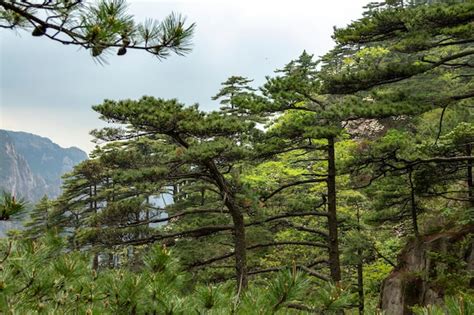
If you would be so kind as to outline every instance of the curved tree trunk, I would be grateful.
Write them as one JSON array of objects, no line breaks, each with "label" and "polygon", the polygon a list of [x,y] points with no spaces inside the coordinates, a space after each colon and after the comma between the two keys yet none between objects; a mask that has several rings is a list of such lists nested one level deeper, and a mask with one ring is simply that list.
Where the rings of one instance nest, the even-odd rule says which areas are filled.
[{"label": "curved tree trunk", "polygon": [[231,215],[234,226],[234,241],[235,263],[237,287],[237,291],[240,292],[248,286],[248,275],[246,253],[246,244],[245,227],[243,215],[235,199],[235,195],[230,186],[216,166],[214,162],[210,161],[207,165],[223,197],[223,200]]}]

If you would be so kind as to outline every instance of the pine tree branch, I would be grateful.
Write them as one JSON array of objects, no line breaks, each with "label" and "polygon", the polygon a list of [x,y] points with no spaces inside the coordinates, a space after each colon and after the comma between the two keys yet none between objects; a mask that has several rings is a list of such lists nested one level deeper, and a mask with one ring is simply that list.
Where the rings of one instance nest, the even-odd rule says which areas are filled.
[{"label": "pine tree branch", "polygon": [[[311,274],[311,275],[320,279],[324,281],[330,281],[330,279],[326,276],[312,269],[315,265],[321,262],[321,261],[316,261],[311,264],[307,265],[296,265],[295,267],[302,270],[308,272],[306,273],[310,273],[304,269],[309,269],[314,274]],[[279,267],[275,267],[260,269],[250,270],[247,275],[256,275],[265,273],[278,272],[279,272],[288,268],[287,266],[283,266]],[[226,281],[233,278],[231,277],[219,277],[218,279],[214,279],[214,281],[219,282]],[[221,266],[210,266],[207,268],[235,268],[234,266],[226,265],[228,266],[225,265]],[[328,262],[324,260],[323,262],[327,263]]]},{"label": "pine tree branch", "polygon": [[326,89],[328,93],[339,94],[343,95],[352,94],[357,92],[369,90],[375,87],[398,82],[420,75],[444,65],[450,61],[452,61],[469,56],[474,55],[474,50],[468,50],[445,57],[437,61],[427,60],[425,56],[422,57],[418,60],[429,65],[421,68],[415,71],[407,71],[398,73],[390,72],[380,74],[377,80],[370,80],[364,81],[360,79],[353,83],[353,82],[344,83],[338,82],[338,84],[333,86],[329,85]]},{"label": "pine tree branch", "polygon": [[298,181],[280,186],[280,187],[269,194],[266,195],[259,198],[262,202],[266,202],[266,201],[282,191],[288,188],[305,184],[312,183],[318,183],[325,182],[328,180],[324,179],[307,179],[309,180],[304,180]]},{"label": "pine tree branch", "polygon": [[209,210],[204,209],[200,210],[185,210],[169,216],[165,218],[151,219],[138,222],[131,223],[124,225],[118,226],[115,228],[127,228],[156,223],[166,222],[175,219],[190,215],[199,215],[205,213],[217,213],[221,214],[223,213],[227,213],[229,212],[224,210],[218,209],[211,209]]},{"label": "pine tree branch", "polygon": [[[327,217],[327,212],[309,211],[307,212],[293,212],[285,213],[267,218],[262,220],[248,223],[244,226],[250,226],[259,225],[273,221],[285,218],[294,217],[315,216],[318,216]],[[315,208],[323,206],[321,205],[317,206]]]},{"label": "pine tree branch", "polygon": [[[326,244],[315,242],[291,241],[283,241],[281,242],[277,242],[257,244],[245,247],[248,250],[252,250],[260,248],[272,247],[277,246],[284,246],[288,245],[303,246],[316,247],[328,249],[328,245]],[[219,261],[232,257],[236,253],[231,252],[226,254],[208,259],[203,261],[197,261],[188,265],[187,269],[199,268],[213,263]]]},{"label": "pine tree branch", "polygon": [[442,132],[442,127],[444,115],[448,107],[448,105],[445,105],[442,110],[439,121],[438,131],[435,142],[435,145],[437,145],[437,144]]},{"label": "pine tree branch", "polygon": [[[149,41],[145,40],[143,44],[138,44],[136,39],[129,39],[126,44],[121,42],[125,39],[116,37],[110,40],[96,40],[80,33],[78,30],[82,30],[86,28],[81,19],[74,16],[71,12],[80,11],[84,6],[77,0],[61,6],[56,4],[49,5],[48,1],[41,4],[36,4],[25,1],[10,1],[0,0],[0,7],[8,12],[12,12],[24,19],[37,30],[41,30],[39,34],[34,36],[44,36],[54,41],[67,45],[76,45],[87,49],[100,47],[102,50],[91,53],[94,57],[98,57],[101,53],[103,49],[112,48],[143,50],[160,58],[166,57],[168,51],[172,51],[178,55],[182,55],[188,50],[186,41],[192,36],[195,25],[194,23],[186,28],[182,28],[183,21],[178,22],[180,29],[179,31],[173,32],[171,36],[163,36],[159,39],[155,39],[156,44],[149,45]],[[8,27],[2,24],[2,28],[13,28],[18,27],[25,28],[25,25],[20,25],[14,22]],[[40,12],[36,15],[27,11],[31,9]],[[49,15],[49,12],[60,12],[60,15]],[[48,29],[56,32],[52,35],[47,33]],[[60,19],[59,23],[49,22],[56,19]],[[58,38],[59,35],[64,35],[64,38]],[[44,15],[48,16],[45,18],[40,18]]]},{"label": "pine tree branch", "polygon": [[321,310],[312,308],[303,304],[295,303],[290,303],[286,305],[287,308],[294,309],[301,311],[302,311],[315,314],[321,314]]},{"label": "pine tree branch", "polygon": [[313,276],[322,280],[330,282],[330,278],[320,273],[319,273],[313,269],[305,266],[296,266],[305,271],[312,276]]},{"label": "pine tree branch", "polygon": [[20,289],[14,292],[15,295],[17,295],[21,293],[30,287],[33,283],[35,279],[36,271],[34,268],[32,272],[32,277],[30,277],[29,281]]},{"label": "pine tree branch", "polygon": [[254,157],[257,159],[263,159],[271,157],[277,155],[294,151],[301,150],[315,151],[318,150],[327,150],[327,145],[316,146],[314,145],[301,145],[303,146],[292,147],[263,153]]},{"label": "pine tree branch", "polygon": [[5,254],[4,256],[0,262],[0,264],[3,264],[10,255],[11,253],[12,245],[12,241],[9,241],[8,244],[7,251],[6,249]]},{"label": "pine tree branch", "polygon": [[434,163],[450,163],[457,162],[474,161],[474,156],[456,156],[454,157],[437,157],[426,159],[418,159],[411,161],[407,161],[407,165],[405,167],[401,168],[396,168],[397,170],[406,169],[413,166],[421,164]]},{"label": "pine tree branch", "polygon": [[377,249],[375,245],[372,246],[374,250],[380,258],[381,258],[390,265],[395,268],[396,268],[396,265],[389,259],[385,256]]},{"label": "pine tree branch", "polygon": [[328,239],[329,238],[329,234],[327,232],[320,230],[312,229],[301,225],[297,225],[293,223],[287,221],[286,223],[290,226],[299,231],[307,232],[310,233],[318,235],[324,238],[324,239]]},{"label": "pine tree branch", "polygon": [[182,231],[170,234],[166,234],[152,235],[154,236],[139,239],[135,239],[124,241],[119,242],[114,244],[102,243],[105,245],[140,245],[153,243],[162,240],[173,238],[186,237],[184,236],[195,237],[202,237],[211,235],[219,232],[226,231],[234,229],[234,227],[229,225],[224,225],[220,226],[217,225],[213,226],[208,226],[200,227],[195,229]]}]

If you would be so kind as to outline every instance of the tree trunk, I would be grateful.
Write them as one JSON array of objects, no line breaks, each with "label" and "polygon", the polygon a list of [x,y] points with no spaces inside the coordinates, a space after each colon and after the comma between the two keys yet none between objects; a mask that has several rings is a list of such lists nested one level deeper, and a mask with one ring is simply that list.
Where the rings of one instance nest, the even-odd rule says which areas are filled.
[{"label": "tree trunk", "polygon": [[[473,173],[473,164],[472,160],[468,160],[470,161],[467,161],[467,177],[468,195],[469,203],[471,207],[474,207],[474,194]],[[472,153],[472,144],[467,144],[466,147],[466,155],[471,157]]]},{"label": "tree trunk", "polygon": [[205,194],[206,192],[204,187],[202,188],[201,189],[201,206],[204,206],[205,204]]},{"label": "tree trunk", "polygon": [[93,188],[91,184],[89,187],[89,211],[91,211],[92,212],[94,208],[93,197]]},{"label": "tree trunk", "polygon": [[[362,250],[358,247],[357,253],[359,261],[358,260],[357,267],[357,276],[358,298],[358,309],[359,315],[363,315],[364,313],[364,293],[363,272],[363,254]],[[360,211],[358,206],[357,209],[357,229],[359,233],[361,233],[360,220]]]},{"label": "tree trunk", "polygon": [[99,266],[99,254],[96,252],[95,252],[93,257],[92,268],[92,269],[97,271]]},{"label": "tree trunk", "polygon": [[[97,186],[95,183],[93,186],[93,207],[94,213],[96,216],[98,212],[97,201]],[[98,270],[99,264],[99,253],[94,250],[93,264],[92,267],[93,270]],[[100,225],[98,222],[97,225],[96,225],[99,231]]]},{"label": "tree trunk", "polygon": [[338,229],[336,202],[336,175],[335,158],[334,137],[332,136],[328,138],[328,166],[327,189],[328,199],[327,197],[328,207],[328,215],[329,249],[329,263],[331,278],[335,282],[339,282],[341,279],[340,262],[339,258]]},{"label": "tree trunk", "polygon": [[177,203],[179,200],[178,195],[179,191],[178,184],[173,184],[173,203]]},{"label": "tree trunk", "polygon": [[235,263],[237,287],[237,292],[239,293],[248,286],[248,274],[246,256],[246,241],[244,220],[243,215],[235,199],[235,196],[228,183],[218,169],[214,162],[208,161],[207,165],[222,195],[223,201],[230,213],[233,221],[234,229],[233,233],[234,235],[234,241]]},{"label": "tree trunk", "polygon": [[[234,243],[235,263],[237,287],[237,292],[239,293],[248,286],[248,274],[246,256],[246,241],[244,220],[243,215],[235,199],[235,195],[230,186],[218,168],[213,160],[207,160],[204,164],[210,172],[212,178],[219,189],[224,203],[231,215],[234,226]],[[187,149],[190,146],[178,136],[175,136],[175,140]]]},{"label": "tree trunk", "polygon": [[94,193],[93,191],[94,199],[94,211],[96,215],[97,213],[97,208],[98,210],[97,203],[97,186],[98,185],[94,184]]},{"label": "tree trunk", "polygon": [[[364,294],[363,273],[363,265],[361,260],[357,265],[357,274],[358,294],[358,307],[359,315],[363,315],[364,313]],[[362,256],[362,252],[359,248],[358,252],[358,256],[360,257]]]},{"label": "tree trunk", "polygon": [[240,213],[235,216],[233,214],[234,230],[235,254],[236,279],[238,286],[238,292],[246,288],[248,284],[247,268],[246,259],[246,250],[245,229],[243,215]]},{"label": "tree trunk", "polygon": [[419,233],[417,221],[417,211],[416,207],[415,190],[412,178],[412,171],[410,168],[409,175],[410,191],[411,205],[411,209],[412,223],[414,231],[415,237],[419,238]]}]

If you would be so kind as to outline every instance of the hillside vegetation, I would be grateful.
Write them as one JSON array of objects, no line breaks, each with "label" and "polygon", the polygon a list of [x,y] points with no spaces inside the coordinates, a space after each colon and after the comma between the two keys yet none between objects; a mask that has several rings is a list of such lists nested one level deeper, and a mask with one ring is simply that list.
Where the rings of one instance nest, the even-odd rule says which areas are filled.
[{"label": "hillside vegetation", "polygon": [[[101,146],[63,178],[63,193],[55,200],[44,198],[35,206],[25,231],[12,233],[0,243],[0,303],[3,313],[88,314],[382,314],[474,314],[474,185],[473,178],[474,154],[474,1],[388,1],[369,4],[362,18],[334,31],[335,48],[319,59],[305,51],[269,76],[261,86],[254,86],[252,79],[236,75],[227,79],[213,98],[222,104],[219,110],[206,112],[175,99],[146,96],[138,99],[106,100],[92,107],[108,127],[91,131]],[[18,212],[6,193],[3,211]]]}]

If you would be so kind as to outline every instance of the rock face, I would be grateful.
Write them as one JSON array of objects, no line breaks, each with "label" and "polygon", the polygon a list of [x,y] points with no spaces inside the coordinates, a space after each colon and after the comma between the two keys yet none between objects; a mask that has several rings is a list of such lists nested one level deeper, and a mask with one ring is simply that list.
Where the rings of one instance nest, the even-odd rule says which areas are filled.
[{"label": "rock face", "polygon": [[399,117],[394,117],[379,119],[358,119],[346,122],[346,129],[351,136],[355,139],[379,138],[385,134],[389,129],[407,125],[409,121],[408,117],[404,116],[397,116]]},{"label": "rock face", "polygon": [[464,285],[474,287],[472,275],[474,271],[474,226],[470,225],[454,230],[426,236],[420,239],[409,242],[398,258],[398,266],[384,281],[381,292],[380,307],[388,315],[403,315],[412,314],[411,307],[415,305],[425,305],[442,303],[444,296],[449,289],[449,282],[457,286]]},{"label": "rock face", "polygon": [[37,201],[46,194],[51,198],[55,198],[60,194],[61,176],[72,169],[75,165],[87,158],[87,154],[78,148],[62,148],[48,139],[43,137],[23,132],[17,132],[0,130],[0,190],[5,190],[13,193],[17,196],[20,196],[33,203]]}]

